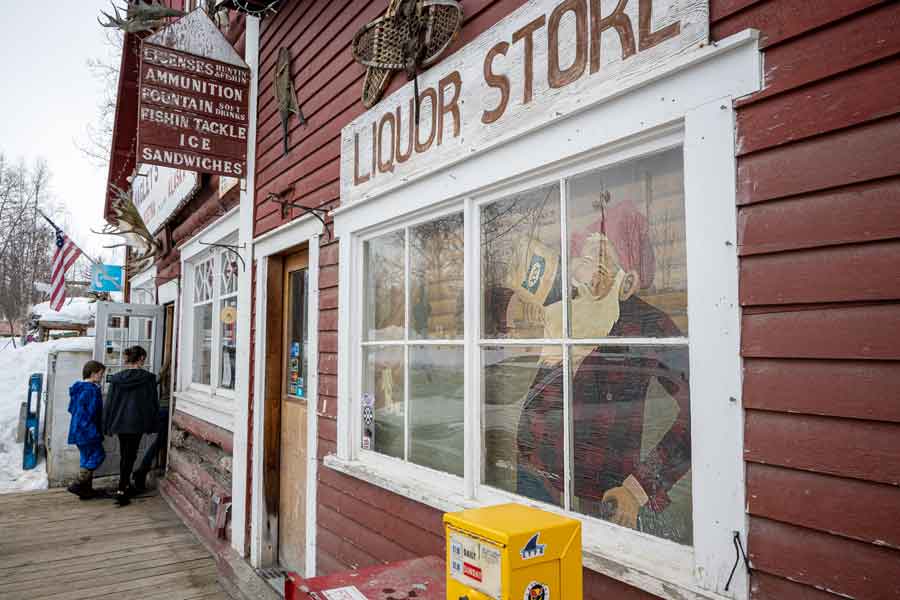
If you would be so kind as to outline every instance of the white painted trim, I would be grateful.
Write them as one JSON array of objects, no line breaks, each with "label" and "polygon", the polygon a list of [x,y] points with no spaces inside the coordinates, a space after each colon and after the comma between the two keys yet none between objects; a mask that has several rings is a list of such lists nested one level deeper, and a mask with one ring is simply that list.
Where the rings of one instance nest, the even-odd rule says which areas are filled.
[{"label": "white painted trim", "polygon": [[254,427],[251,522],[251,565],[261,568],[263,536],[262,528],[266,522],[265,505],[261,499],[264,455],[263,428],[264,394],[266,379],[264,344],[258,342],[266,339],[266,282],[268,258],[304,243],[308,243],[308,281],[309,371],[307,441],[308,462],[306,498],[306,562],[304,566],[308,576],[314,576],[316,565],[316,491],[318,414],[318,376],[319,236],[323,230],[321,222],[311,215],[305,215],[253,240],[253,249],[257,267],[255,368],[254,373]]},{"label": "white painted trim", "polygon": [[[158,304],[162,305],[171,302],[177,302],[179,295],[179,280],[172,280],[158,287],[157,292]],[[175,323],[177,326],[177,315]],[[176,308],[176,314],[177,312],[177,306]]]},{"label": "white painted trim", "polygon": [[265,507],[263,481],[263,461],[264,457],[263,438],[264,382],[262,381],[265,370],[259,367],[265,361],[264,343],[259,342],[266,339],[266,323],[265,314],[267,309],[266,286],[268,260],[256,259],[256,343],[254,348],[255,372],[253,402],[253,450],[251,488],[251,523],[250,564],[255,568],[262,567],[263,524],[265,520]]},{"label": "white painted trim", "polygon": [[[155,264],[135,275],[129,279],[129,287],[132,293],[136,289],[144,291],[152,291],[155,287],[154,282],[157,275],[157,268]],[[158,291],[154,296],[155,297],[158,295]],[[155,303],[162,303],[160,302],[152,302]],[[151,285],[144,285],[149,283]]]},{"label": "white painted trim", "polygon": [[[193,334],[193,311],[194,265],[207,253],[215,253],[213,264],[215,279],[211,303],[215,315],[221,301],[220,292],[221,250],[201,243],[223,243],[236,235],[240,222],[241,213],[239,205],[205,228],[180,247],[182,282],[182,304],[189,310],[182,310],[179,319],[181,330],[189,334],[180,339],[176,399],[179,403],[178,409],[230,431],[234,429],[235,398],[239,396],[237,390],[220,389],[214,384],[218,379],[222,357],[220,340],[221,328],[214,321],[212,342],[209,386],[192,382],[193,352],[195,340]],[[238,295],[240,301],[242,280],[239,274]],[[242,361],[236,360],[236,370]],[[243,282],[247,288],[250,282]],[[239,381],[236,374],[236,386]],[[240,337],[240,326],[237,333]]]},{"label": "white painted trim", "polygon": [[355,353],[351,342],[354,310],[352,305],[354,296],[351,292],[352,282],[358,281],[354,277],[354,266],[358,261],[353,247],[359,243],[352,235],[339,236],[339,282],[345,282],[339,285],[338,338],[338,372],[337,427],[336,454],[342,459],[350,461],[354,447],[353,440],[360,439],[353,416],[353,394],[351,390],[355,389],[351,368],[355,361],[351,360],[351,353]]},{"label": "white painted trim", "polygon": [[[341,239],[339,323],[339,394],[337,455],[326,459],[326,465],[439,509],[523,498],[494,490],[476,482],[447,482],[425,468],[359,450],[359,398],[361,381],[362,281],[362,241],[370,236],[398,228],[455,202],[469,202],[472,207],[517,189],[681,144],[685,154],[685,188],[688,236],[689,297],[693,474],[694,549],[585,517],[585,564],[622,581],[667,598],[727,598],[745,600],[749,593],[746,575],[737,576],[728,593],[723,589],[734,558],[731,535],[737,530],[746,544],[740,388],[739,319],[737,284],[734,130],[733,100],[760,89],[762,72],[755,32],[745,31],[680,59],[645,85],[567,116],[450,168],[437,166],[431,174],[387,193],[334,210],[336,235]],[[480,368],[470,349],[467,394],[480,389]],[[478,429],[466,427],[466,449],[479,448]],[[469,208],[470,239],[479,233]],[[478,411],[469,402],[467,417]],[[467,343],[476,343],[468,327]],[[466,457],[469,468],[478,460]]]},{"label": "white painted trim", "polygon": [[176,410],[190,415],[228,431],[234,431],[234,400],[217,394],[201,393],[192,389],[183,391],[175,391],[175,397],[177,404]]},{"label": "white painted trim", "polygon": [[[735,114],[729,97],[701,105],[685,115],[685,202],[688,267],[688,316],[691,340],[703,340],[690,346],[691,398],[692,474],[693,515],[703,515],[694,523],[695,576],[706,589],[722,590],[731,572],[730,558],[734,555],[733,532],[738,532],[747,546],[746,490],[743,456],[742,361],[740,357],[740,311],[738,291],[737,225],[735,139]],[[749,583],[746,569],[740,568],[735,571],[732,598],[746,598]],[[710,371],[716,373],[716,377],[697,377]]]},{"label": "white painted trim", "polygon": [[[307,300],[308,351],[309,357],[307,395],[307,447],[306,526],[305,577],[314,577],[316,573],[317,522],[318,420],[318,362],[319,284],[318,280],[319,250],[319,235],[314,235],[309,242],[309,280]],[[315,276],[311,265],[316,265]]]},{"label": "white painted trim", "polygon": [[[247,481],[249,413],[250,339],[252,299],[253,236],[256,136],[251,134],[248,138],[247,167],[247,177],[240,191],[240,211],[238,245],[247,245],[239,250],[246,268],[239,275],[238,298],[237,357],[247,357],[243,360],[236,360],[236,402],[234,414],[232,469],[232,548],[241,556],[245,555],[247,503],[246,485]],[[245,16],[245,60],[251,69],[250,92],[248,110],[248,131],[255,132],[257,127],[257,115],[259,63],[259,21],[257,17]]]},{"label": "white painted trim", "polygon": [[315,235],[321,234],[323,230],[322,223],[311,214],[307,214],[257,237],[253,241],[255,255],[260,258],[279,253],[309,240]]},{"label": "white painted trim", "polygon": [[224,215],[178,246],[182,262],[190,261],[197,255],[205,251],[209,251],[210,247],[199,243],[220,243],[239,230],[240,222],[241,205],[239,204]]}]

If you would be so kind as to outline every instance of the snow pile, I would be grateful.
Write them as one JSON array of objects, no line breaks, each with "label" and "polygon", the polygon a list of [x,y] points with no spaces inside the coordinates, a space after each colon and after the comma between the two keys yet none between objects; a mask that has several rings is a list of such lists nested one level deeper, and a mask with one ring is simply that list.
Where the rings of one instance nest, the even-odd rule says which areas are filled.
[{"label": "snow pile", "polygon": [[60,311],[56,311],[50,308],[49,302],[45,302],[34,306],[31,311],[31,315],[36,315],[36,320],[48,323],[68,323],[88,325],[93,324],[96,313],[96,303],[93,299],[78,297],[67,299]]},{"label": "snow pile", "polygon": [[[94,338],[69,338],[43,343],[34,343],[15,349],[8,347],[0,352],[0,493],[30,490],[47,488],[46,464],[42,458],[34,470],[22,471],[23,444],[15,441],[19,420],[20,405],[27,399],[28,380],[31,374],[38,372],[45,373],[45,390],[46,388],[47,354],[53,350],[92,350],[94,346]],[[43,436],[45,406],[41,406],[41,436]]]}]

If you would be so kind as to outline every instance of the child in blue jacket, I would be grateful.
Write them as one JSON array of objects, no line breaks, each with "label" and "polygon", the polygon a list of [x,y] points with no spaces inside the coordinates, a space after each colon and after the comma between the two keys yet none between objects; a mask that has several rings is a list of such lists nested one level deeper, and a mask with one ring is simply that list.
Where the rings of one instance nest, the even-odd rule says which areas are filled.
[{"label": "child in blue jacket", "polygon": [[105,458],[102,429],[102,411],[103,407],[100,384],[106,367],[99,362],[91,360],[84,364],[82,373],[83,380],[74,382],[69,390],[70,400],[68,411],[72,416],[67,441],[76,445],[80,453],[80,469],[77,481],[68,486],[67,490],[83,499],[90,499],[98,496],[93,487],[93,473],[103,462]]}]

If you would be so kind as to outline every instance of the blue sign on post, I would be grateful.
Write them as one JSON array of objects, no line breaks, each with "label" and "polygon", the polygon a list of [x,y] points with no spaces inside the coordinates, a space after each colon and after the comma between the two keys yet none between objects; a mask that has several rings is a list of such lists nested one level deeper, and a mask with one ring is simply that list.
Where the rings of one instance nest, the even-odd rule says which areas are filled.
[{"label": "blue sign on post", "polygon": [[123,283],[123,267],[115,265],[105,265],[96,263],[92,266],[91,281],[91,290],[99,292],[117,292],[122,291]]}]

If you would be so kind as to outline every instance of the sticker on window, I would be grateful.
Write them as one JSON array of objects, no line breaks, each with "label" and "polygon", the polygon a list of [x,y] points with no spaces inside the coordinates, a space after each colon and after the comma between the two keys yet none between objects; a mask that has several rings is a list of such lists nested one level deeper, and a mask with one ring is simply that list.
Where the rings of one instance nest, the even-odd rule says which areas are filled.
[{"label": "sticker on window", "polygon": [[375,399],[373,395],[368,393],[363,393],[361,399],[362,431],[362,449],[369,450],[373,449],[374,445],[374,426],[375,420],[374,409]]}]

